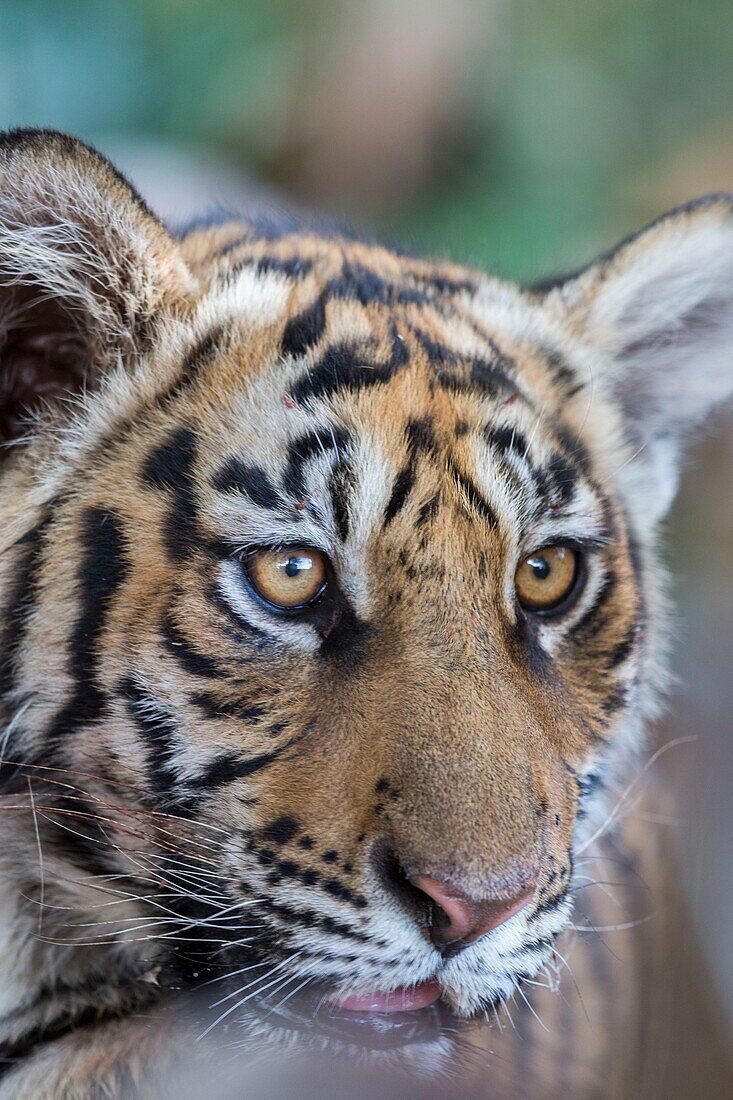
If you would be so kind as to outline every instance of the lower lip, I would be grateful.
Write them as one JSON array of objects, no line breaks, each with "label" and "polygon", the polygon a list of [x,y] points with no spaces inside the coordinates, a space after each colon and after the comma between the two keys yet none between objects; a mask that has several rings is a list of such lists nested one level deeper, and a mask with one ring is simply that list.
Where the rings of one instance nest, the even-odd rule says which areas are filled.
[{"label": "lower lip", "polygon": [[440,998],[441,988],[437,981],[429,980],[410,987],[401,987],[389,992],[378,992],[348,997],[332,1002],[336,1008],[347,1011],[360,1012],[369,1012],[386,1014],[415,1011],[432,1005]]}]

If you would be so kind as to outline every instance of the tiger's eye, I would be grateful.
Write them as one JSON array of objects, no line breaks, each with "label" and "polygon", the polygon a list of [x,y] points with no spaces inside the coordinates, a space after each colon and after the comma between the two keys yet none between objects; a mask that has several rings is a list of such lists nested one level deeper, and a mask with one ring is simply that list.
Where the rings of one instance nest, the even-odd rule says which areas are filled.
[{"label": "tiger's eye", "polygon": [[515,584],[517,596],[521,605],[527,610],[544,612],[551,611],[560,606],[572,592],[577,578],[579,561],[577,553],[568,547],[562,546],[543,547],[522,560],[515,574]]},{"label": "tiger's eye", "polygon": [[303,547],[292,547],[279,550],[264,549],[252,551],[245,559],[246,572],[251,585],[259,596],[278,609],[295,610],[311,606],[322,596],[327,585],[327,569],[325,556],[318,551]]}]

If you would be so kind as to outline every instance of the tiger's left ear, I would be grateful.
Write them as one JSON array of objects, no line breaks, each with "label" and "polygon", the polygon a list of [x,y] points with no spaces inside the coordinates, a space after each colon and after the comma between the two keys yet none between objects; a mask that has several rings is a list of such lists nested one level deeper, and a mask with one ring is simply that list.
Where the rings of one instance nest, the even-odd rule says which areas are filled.
[{"label": "tiger's left ear", "polygon": [[624,468],[622,488],[632,495],[650,526],[665,513],[676,491],[681,443],[686,432],[703,422],[712,407],[733,393],[733,196],[713,195],[669,212],[576,276],[544,289],[546,306],[570,329],[573,340],[587,347],[597,382],[619,407],[630,458]]},{"label": "tiger's left ear", "polygon": [[132,362],[145,348],[160,317],[184,308],[193,291],[193,282],[177,244],[129,184],[102,155],[78,140],[54,131],[18,130],[0,134],[0,443],[25,433],[29,415],[84,386],[92,389],[110,367]]}]

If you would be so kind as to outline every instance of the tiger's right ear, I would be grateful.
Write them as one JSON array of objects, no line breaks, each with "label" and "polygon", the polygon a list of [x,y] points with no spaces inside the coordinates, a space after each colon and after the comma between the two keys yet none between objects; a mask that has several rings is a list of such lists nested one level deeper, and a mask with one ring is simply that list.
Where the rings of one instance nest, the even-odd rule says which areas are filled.
[{"label": "tiger's right ear", "polygon": [[131,360],[149,341],[157,317],[184,309],[195,288],[175,241],[134,190],[104,157],[78,140],[54,131],[18,130],[0,134],[0,444],[24,432],[29,417],[43,402],[93,384],[110,365]]}]

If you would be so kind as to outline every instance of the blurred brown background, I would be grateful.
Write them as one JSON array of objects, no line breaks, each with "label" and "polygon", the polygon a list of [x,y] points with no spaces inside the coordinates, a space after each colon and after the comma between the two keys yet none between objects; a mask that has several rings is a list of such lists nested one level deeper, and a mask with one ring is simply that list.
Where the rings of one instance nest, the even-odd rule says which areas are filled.
[{"label": "blurred brown background", "polygon": [[[77,133],[117,159],[160,213],[176,224],[215,206],[235,208],[255,193],[323,209],[417,250],[445,254],[511,277],[529,279],[581,263],[666,207],[713,189],[733,190],[733,6],[729,0],[523,0],[217,0],[4,0],[0,9],[0,125],[51,125]],[[680,676],[668,717],[656,733],[658,745],[693,734],[697,740],[669,748],[653,771],[675,792],[675,809],[643,822],[665,851],[676,854],[681,952],[668,960],[681,977],[672,998],[689,1007],[703,994],[710,1017],[681,1012],[666,1041],[700,1053],[713,1027],[729,1043],[733,1020],[733,523],[733,412],[720,413],[693,450],[666,536],[679,612],[674,661]]]}]

